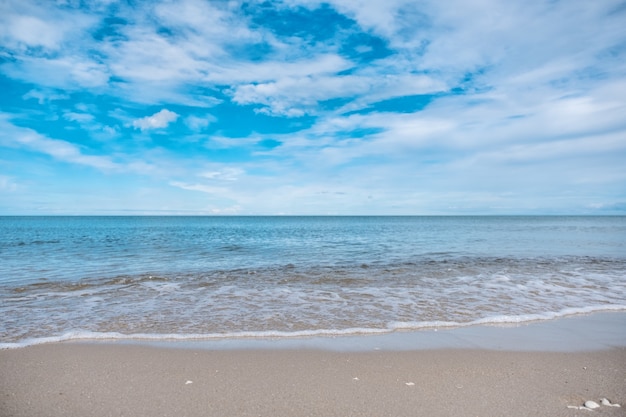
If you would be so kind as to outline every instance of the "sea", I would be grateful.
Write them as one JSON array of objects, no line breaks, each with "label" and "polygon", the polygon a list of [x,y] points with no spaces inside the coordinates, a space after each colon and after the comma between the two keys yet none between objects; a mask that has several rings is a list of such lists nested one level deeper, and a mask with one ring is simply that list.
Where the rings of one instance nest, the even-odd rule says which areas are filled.
[{"label": "sea", "polygon": [[482,325],[514,324],[603,311],[626,311],[626,216],[303,216],[197,216],[102,216],[5,216],[0,218],[0,349],[57,341],[88,339],[158,340],[197,340],[358,335]]}]

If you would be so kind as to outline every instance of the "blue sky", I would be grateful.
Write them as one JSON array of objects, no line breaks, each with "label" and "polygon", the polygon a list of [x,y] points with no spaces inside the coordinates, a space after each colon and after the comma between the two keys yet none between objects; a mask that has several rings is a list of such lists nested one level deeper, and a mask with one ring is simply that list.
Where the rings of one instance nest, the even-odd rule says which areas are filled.
[{"label": "blue sky", "polygon": [[607,0],[412,1],[398,0],[286,0],[282,1],[128,0],[3,0],[0,5],[0,214],[626,214],[626,2]]}]

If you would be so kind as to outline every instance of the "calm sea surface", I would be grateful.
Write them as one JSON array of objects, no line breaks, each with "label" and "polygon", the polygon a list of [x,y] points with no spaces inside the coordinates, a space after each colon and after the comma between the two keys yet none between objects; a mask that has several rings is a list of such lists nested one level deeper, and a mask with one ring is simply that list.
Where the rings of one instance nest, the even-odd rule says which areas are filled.
[{"label": "calm sea surface", "polygon": [[279,337],[388,332],[403,329],[527,321],[595,311],[626,310],[626,217],[549,217],[0,217],[0,347],[20,346],[46,341],[79,338],[129,338],[178,339],[268,336]]}]

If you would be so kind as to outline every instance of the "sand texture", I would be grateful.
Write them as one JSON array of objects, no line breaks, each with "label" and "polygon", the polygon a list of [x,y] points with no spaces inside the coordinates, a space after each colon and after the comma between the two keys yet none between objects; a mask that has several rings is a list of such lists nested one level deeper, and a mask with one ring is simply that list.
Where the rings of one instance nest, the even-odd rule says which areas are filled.
[{"label": "sand texture", "polygon": [[[117,416],[439,416],[626,416],[626,348],[590,352],[508,352],[484,350],[441,350],[350,352],[338,352],[307,350],[199,350],[167,348],[134,345],[60,343],[0,351],[0,415],[4,417],[17,416],[62,416],[66,417]],[[620,408],[603,406],[593,411],[569,408],[591,400],[599,403],[603,397],[625,406]]]}]

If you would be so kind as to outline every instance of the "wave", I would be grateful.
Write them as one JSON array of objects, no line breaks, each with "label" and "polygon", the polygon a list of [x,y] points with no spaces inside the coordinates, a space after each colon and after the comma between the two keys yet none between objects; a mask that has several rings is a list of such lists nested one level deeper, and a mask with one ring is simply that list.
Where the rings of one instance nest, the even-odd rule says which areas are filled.
[{"label": "wave", "polygon": [[577,315],[585,315],[603,312],[626,312],[626,305],[603,305],[577,308],[569,308],[554,312],[517,315],[498,315],[479,319],[467,322],[443,321],[397,322],[391,322],[384,328],[315,329],[296,331],[244,331],[200,334],[196,333],[170,333],[166,334],[152,333],[141,333],[127,334],[116,332],[99,332],[79,330],[69,331],[56,336],[29,338],[16,342],[0,343],[0,349],[12,349],[51,343],[78,341],[140,341],[157,342],[198,341],[212,341],[234,339],[272,339],[326,337],[361,336],[386,334],[402,331],[419,331],[435,329],[452,329],[476,326],[491,326],[516,325],[541,321],[554,320]]}]

